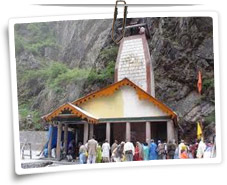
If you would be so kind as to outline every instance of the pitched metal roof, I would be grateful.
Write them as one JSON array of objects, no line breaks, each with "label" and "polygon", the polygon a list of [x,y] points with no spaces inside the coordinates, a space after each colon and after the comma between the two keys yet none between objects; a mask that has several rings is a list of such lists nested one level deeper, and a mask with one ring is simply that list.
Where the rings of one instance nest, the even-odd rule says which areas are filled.
[{"label": "pitched metal roof", "polygon": [[73,114],[78,117],[82,119],[86,119],[90,123],[97,123],[99,119],[92,115],[88,112],[79,107],[79,105],[80,105],[91,100],[92,99],[103,96],[108,96],[112,95],[115,91],[119,90],[122,86],[130,86],[134,88],[140,100],[145,100],[149,101],[159,108],[169,116],[176,123],[177,116],[175,112],[173,111],[167,106],[160,101],[155,98],[145,91],[138,86],[127,78],[122,79],[124,80],[119,81],[99,90],[95,92],[89,94],[72,102],[73,103],[67,103],[59,107],[52,112],[42,117],[45,121],[50,121],[55,117],[56,117],[61,114],[64,110],[69,110]]},{"label": "pitched metal roof", "polygon": [[149,101],[158,107],[169,115],[172,119],[177,117],[176,113],[163,103],[155,98],[145,91],[138,86],[127,78],[124,78],[124,79],[108,86],[97,91],[89,94],[72,102],[73,105],[79,106],[79,105],[88,101],[95,98],[103,96],[107,96],[112,95],[112,94],[123,86],[130,86],[134,88],[140,100],[147,100]]},{"label": "pitched metal roof", "polygon": [[82,119],[88,119],[86,120],[90,123],[97,123],[98,119],[89,113],[82,109],[71,103],[66,103],[62,105],[50,113],[42,117],[45,121],[50,121],[54,118],[60,115],[63,111],[68,110],[72,113],[71,114]]}]

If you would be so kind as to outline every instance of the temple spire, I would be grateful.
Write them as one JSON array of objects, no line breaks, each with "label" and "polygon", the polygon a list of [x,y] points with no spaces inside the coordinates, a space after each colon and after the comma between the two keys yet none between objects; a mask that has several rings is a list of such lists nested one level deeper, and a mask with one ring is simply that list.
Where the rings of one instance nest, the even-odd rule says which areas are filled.
[{"label": "temple spire", "polygon": [[150,94],[155,97],[155,88],[153,70],[147,39],[149,38],[145,35],[147,35],[148,31],[147,25],[145,23],[142,23],[138,24],[126,26],[126,29],[135,29],[133,28],[137,29],[133,31],[132,30],[130,36],[124,37],[121,42],[119,48],[117,60],[115,68],[115,82],[116,82],[125,78],[125,77],[129,79],[144,90]]}]

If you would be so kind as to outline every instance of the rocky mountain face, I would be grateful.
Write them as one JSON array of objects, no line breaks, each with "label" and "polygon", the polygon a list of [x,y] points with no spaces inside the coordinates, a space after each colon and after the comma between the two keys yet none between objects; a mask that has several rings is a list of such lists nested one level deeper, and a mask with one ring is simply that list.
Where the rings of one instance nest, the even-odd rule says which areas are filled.
[{"label": "rocky mountain face", "polygon": [[[88,85],[92,90],[96,90],[98,87],[94,81],[99,77],[94,68],[97,59],[101,52],[110,41],[109,35],[112,22],[109,20],[80,20],[78,21],[69,21],[42,23],[26,24],[20,24],[15,26],[15,44],[17,67],[18,90],[20,121],[21,129],[25,129],[34,128],[32,124],[28,124],[27,115],[33,116],[33,123],[37,122],[36,129],[43,129],[39,121],[41,116],[48,113],[58,106],[62,105],[66,102],[70,102],[85,94],[86,89],[84,87],[88,77],[95,74],[96,79],[91,79],[93,87],[91,88],[91,84]],[[102,65],[102,69],[106,67]]]},{"label": "rocky mountain face", "polygon": [[[178,114],[180,126],[181,134],[186,135],[190,135],[190,133],[196,133],[196,122],[202,120],[206,136],[212,135],[214,132],[214,119],[215,115],[214,96],[214,70],[213,47],[213,39],[212,18],[157,18],[148,20],[150,26],[151,38],[149,42],[152,60],[154,68],[154,73],[156,85],[156,92],[157,98],[161,100],[170,107]],[[198,70],[202,73],[203,86],[201,95],[197,92]]]},{"label": "rocky mountain face", "polygon": [[[20,119],[20,128],[25,129],[34,128],[41,129],[39,117],[49,112],[58,106],[68,101],[72,101],[83,95],[112,83],[114,78],[114,65],[116,61],[118,46],[114,44],[111,38],[111,28],[112,20],[83,20],[79,21],[67,21],[46,23],[22,24],[15,26],[16,55],[17,65],[18,91]],[[183,18],[151,18],[129,19],[128,23],[137,21],[146,23],[149,30],[148,39],[152,63],[154,70],[156,98],[160,100],[176,112],[179,116],[179,133],[181,137],[188,137],[188,139],[195,137],[196,129],[196,123],[199,119],[203,121],[204,135],[212,137],[215,133],[214,76],[213,39],[212,18],[206,17],[187,17]],[[197,91],[197,76],[199,69],[202,74],[203,85],[201,96]],[[27,117],[28,113],[32,118],[31,124],[28,125]],[[122,27],[119,22],[117,27]]]}]

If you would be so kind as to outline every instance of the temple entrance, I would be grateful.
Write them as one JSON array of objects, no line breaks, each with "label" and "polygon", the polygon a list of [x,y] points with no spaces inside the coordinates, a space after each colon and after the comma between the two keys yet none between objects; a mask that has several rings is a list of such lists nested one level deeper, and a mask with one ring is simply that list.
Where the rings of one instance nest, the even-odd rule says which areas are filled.
[{"label": "temple entrance", "polygon": [[162,140],[160,141],[165,142],[163,141],[167,142],[167,123],[165,122],[151,122],[151,139],[154,139],[156,143],[158,140]]},{"label": "temple entrance", "polygon": [[[74,136],[73,138],[75,142],[75,146],[74,144],[75,150],[75,156],[73,156],[74,159],[76,155],[77,157],[79,154],[79,143],[83,143],[84,129],[84,125],[82,124],[72,124],[68,126],[72,127],[71,128],[72,132]],[[68,142],[70,142],[69,140]]]},{"label": "temple entrance", "polygon": [[135,143],[138,141],[143,143],[145,142],[146,134],[146,124],[147,123],[143,122],[136,123],[133,122],[129,124],[131,124],[131,140],[134,144]]},{"label": "temple entrance", "polygon": [[75,134],[75,139],[76,147],[80,142],[83,143],[84,131],[84,125],[82,124],[76,124],[74,128]]},{"label": "temple entrance", "polygon": [[106,124],[96,124],[98,125],[94,125],[94,132],[93,132],[95,136],[97,141],[100,142],[104,143],[103,142],[105,141],[106,137]]},{"label": "temple entrance", "polygon": [[119,143],[123,141],[125,142],[125,140],[126,134],[125,136],[126,130],[126,124],[124,123],[111,123],[111,134],[110,141],[111,145],[114,141],[115,140],[119,141],[117,142]]}]

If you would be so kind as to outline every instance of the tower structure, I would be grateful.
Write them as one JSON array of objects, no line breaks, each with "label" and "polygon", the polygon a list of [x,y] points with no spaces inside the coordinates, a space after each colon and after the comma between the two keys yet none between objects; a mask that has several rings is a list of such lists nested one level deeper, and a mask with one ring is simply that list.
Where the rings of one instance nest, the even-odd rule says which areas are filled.
[{"label": "tower structure", "polygon": [[138,33],[138,34],[126,37],[123,38],[120,44],[115,69],[115,82],[119,81],[125,78],[126,77],[140,87],[145,91],[155,97],[155,90],[154,77],[152,64],[148,45],[147,38],[145,32],[145,28],[141,27],[139,32]]}]

